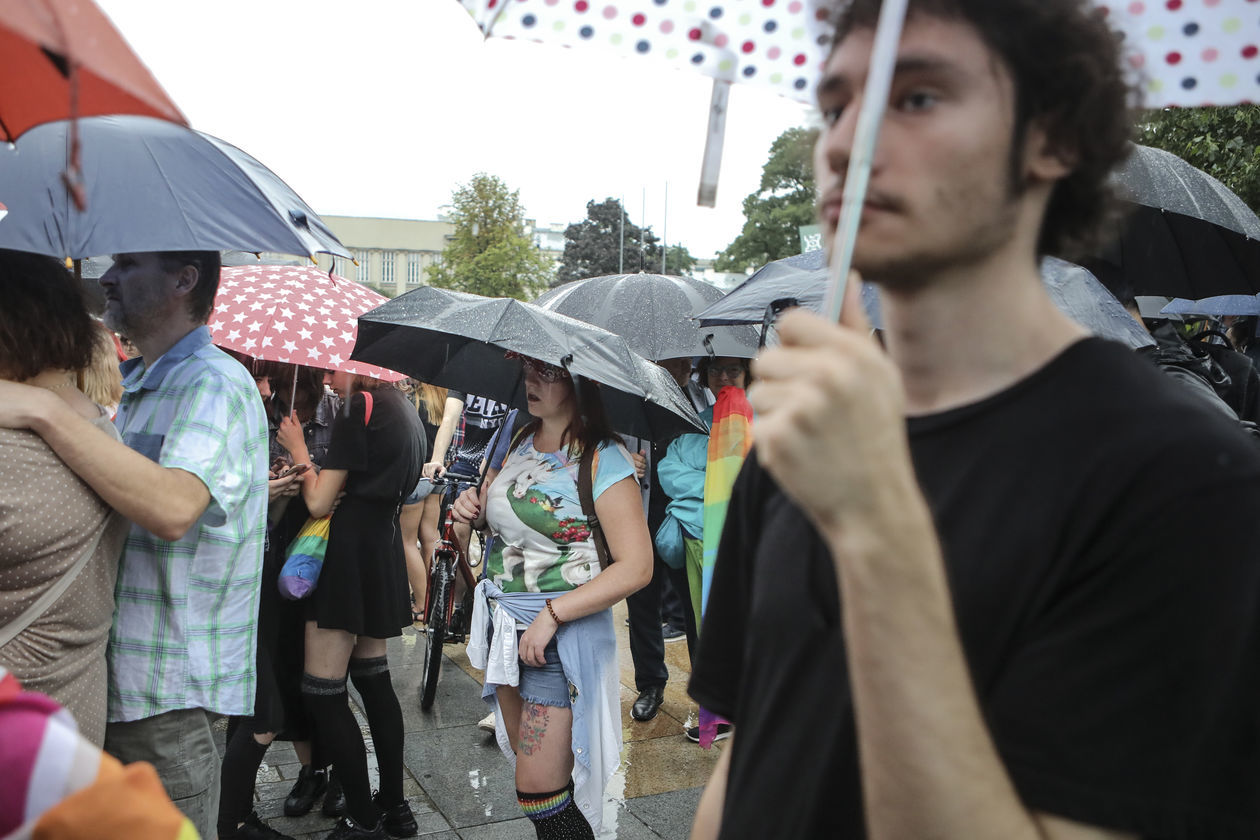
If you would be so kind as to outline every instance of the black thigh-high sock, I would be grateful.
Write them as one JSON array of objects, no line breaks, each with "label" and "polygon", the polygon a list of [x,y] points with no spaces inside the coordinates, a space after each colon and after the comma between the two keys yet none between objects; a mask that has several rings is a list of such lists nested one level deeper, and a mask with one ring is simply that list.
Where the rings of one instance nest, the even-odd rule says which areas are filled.
[{"label": "black thigh-high sock", "polygon": [[378,763],[381,801],[387,805],[394,805],[403,801],[403,722],[400,704],[393,689],[387,658],[383,656],[372,658],[350,658],[349,675],[361,696],[365,713],[368,721]]},{"label": "black thigh-high sock", "polygon": [[218,833],[225,835],[233,833],[252,811],[256,776],[269,745],[259,743],[254,737],[250,717],[233,721],[232,732],[227,742],[221,769],[221,789],[217,822]]},{"label": "black thigh-high sock", "polygon": [[345,795],[347,812],[356,822],[366,827],[374,827],[379,819],[379,811],[372,801],[367,772],[366,751],[362,736],[349,705],[344,677],[336,680],[320,678],[304,673],[302,679],[302,692],[305,704],[312,717],[325,756],[331,760]]},{"label": "black thigh-high sock", "polygon": [[573,799],[573,784],[571,780],[566,787],[556,791],[541,793],[529,793],[517,790],[518,803],[535,828],[537,837],[541,840],[594,840],[593,830]]}]

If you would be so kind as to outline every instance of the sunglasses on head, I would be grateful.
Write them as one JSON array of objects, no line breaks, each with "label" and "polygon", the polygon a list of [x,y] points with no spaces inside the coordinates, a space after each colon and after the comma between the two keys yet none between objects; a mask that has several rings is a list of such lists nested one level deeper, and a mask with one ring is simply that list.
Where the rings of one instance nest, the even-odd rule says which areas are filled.
[{"label": "sunglasses on head", "polygon": [[524,369],[528,373],[532,373],[545,383],[555,383],[568,379],[569,375],[564,368],[552,365],[521,354],[510,351],[505,354],[505,358],[520,360]]}]

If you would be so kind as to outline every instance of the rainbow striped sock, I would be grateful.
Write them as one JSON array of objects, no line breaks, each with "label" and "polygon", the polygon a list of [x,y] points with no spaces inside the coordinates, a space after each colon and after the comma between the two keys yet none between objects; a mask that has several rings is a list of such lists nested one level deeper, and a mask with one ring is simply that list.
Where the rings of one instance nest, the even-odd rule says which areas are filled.
[{"label": "rainbow striped sock", "polygon": [[564,810],[572,800],[571,789],[567,786],[557,791],[548,793],[525,793],[518,790],[517,795],[518,801],[525,815],[532,821],[539,821],[555,815]]}]

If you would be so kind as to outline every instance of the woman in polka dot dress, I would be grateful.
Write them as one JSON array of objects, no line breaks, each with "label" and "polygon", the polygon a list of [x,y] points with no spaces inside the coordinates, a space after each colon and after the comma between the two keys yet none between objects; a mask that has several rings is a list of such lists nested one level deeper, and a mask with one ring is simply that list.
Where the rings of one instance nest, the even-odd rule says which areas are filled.
[{"label": "woman in polka dot dress", "polygon": [[[118,559],[128,524],[79,479],[34,432],[0,429],[0,598],[1,663],[29,689],[53,697],[73,714],[83,735],[98,747],[103,743],[106,709],[106,672],[105,649],[113,613],[113,593]],[[54,259],[0,249],[0,378],[46,388],[92,422],[105,434],[118,437],[104,410],[75,388],[76,374],[90,362],[94,329],[74,278]],[[54,595],[46,607],[40,601]]]}]

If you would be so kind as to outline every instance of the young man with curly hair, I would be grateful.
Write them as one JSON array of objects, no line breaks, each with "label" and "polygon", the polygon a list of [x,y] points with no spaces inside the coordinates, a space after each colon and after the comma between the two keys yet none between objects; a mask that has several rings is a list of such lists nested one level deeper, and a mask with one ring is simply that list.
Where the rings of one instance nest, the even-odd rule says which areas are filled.
[{"label": "young man with curly hair", "polygon": [[[1260,562],[1260,458],[1234,425],[1192,402],[1129,350],[1089,335],[1057,310],[1039,282],[1038,259],[1085,240],[1107,209],[1105,175],[1126,153],[1129,126],[1117,38],[1086,0],[911,0],[856,244],[854,267],[881,288],[886,351],[872,342],[854,293],[838,326],[802,312],[781,320],[782,346],[766,352],[755,367],[756,448],[734,490],[690,689],[697,700],[736,725],[702,798],[693,833],[695,838],[1228,838],[1260,834],[1255,744],[1260,743]],[[831,247],[871,52],[879,0],[855,0],[843,13],[817,95],[825,124],[815,155],[824,238]]]}]

